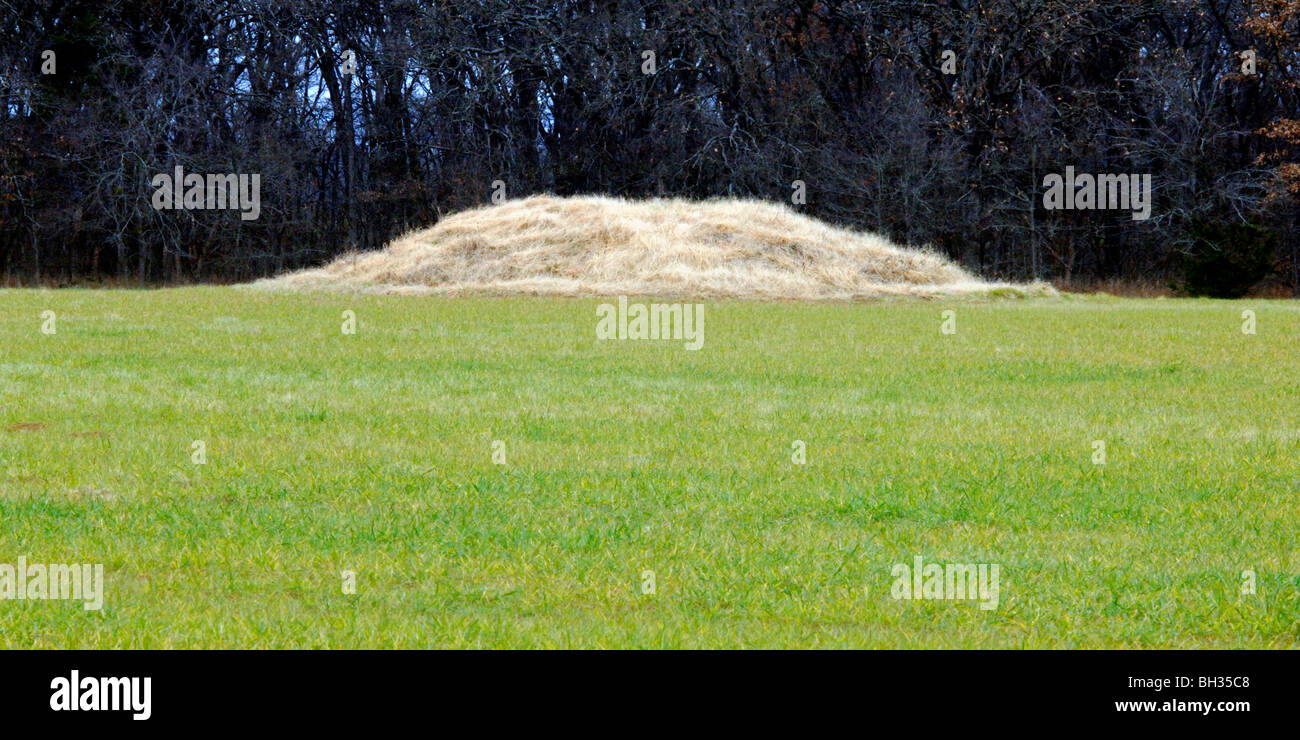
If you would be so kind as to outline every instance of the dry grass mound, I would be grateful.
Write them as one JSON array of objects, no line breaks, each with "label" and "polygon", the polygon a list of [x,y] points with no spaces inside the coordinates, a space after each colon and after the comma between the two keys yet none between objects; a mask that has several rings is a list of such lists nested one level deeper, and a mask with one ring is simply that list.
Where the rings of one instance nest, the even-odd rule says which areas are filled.
[{"label": "dry grass mound", "polygon": [[984,282],[939,255],[895,245],[878,236],[835,227],[768,201],[724,199],[700,202],[677,199],[625,200],[599,196],[567,197],[537,196],[469,210],[443,219],[431,228],[407,234],[377,252],[347,255],[324,267],[300,271],[257,283],[260,287],[299,290],[336,290],[388,293],[565,295],[570,296],[642,295],[647,296],[822,300],[897,295],[922,296],[1007,293],[1019,295],[1050,292],[1050,286]]}]

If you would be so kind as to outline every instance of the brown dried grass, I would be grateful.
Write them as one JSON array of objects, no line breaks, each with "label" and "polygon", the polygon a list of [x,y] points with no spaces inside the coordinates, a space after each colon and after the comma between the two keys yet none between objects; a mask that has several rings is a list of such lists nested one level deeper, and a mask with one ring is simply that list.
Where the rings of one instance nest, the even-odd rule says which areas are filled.
[{"label": "brown dried grass", "polygon": [[763,299],[826,300],[898,295],[917,296],[1005,293],[1020,295],[1053,293],[1047,284],[1020,285],[984,282],[938,254],[898,246],[879,236],[837,227],[799,214],[782,205],[756,200],[720,199],[700,202],[677,199],[628,200],[599,196],[562,197],[536,196],[465,211],[442,219],[436,226],[402,236],[378,252],[346,255],[324,267],[291,273],[253,284],[272,289],[456,295],[463,294],[521,294],[579,296],[633,295]]}]

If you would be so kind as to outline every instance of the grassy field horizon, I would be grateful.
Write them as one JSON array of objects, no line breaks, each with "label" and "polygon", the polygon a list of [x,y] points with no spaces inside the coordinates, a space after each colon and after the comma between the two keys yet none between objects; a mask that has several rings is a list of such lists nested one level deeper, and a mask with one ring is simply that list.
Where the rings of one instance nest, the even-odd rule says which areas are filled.
[{"label": "grassy field horizon", "polygon": [[[0,289],[0,562],[103,563],[104,608],[90,612],[74,601],[0,600],[0,646],[11,648],[720,647],[1294,648],[1300,645],[1300,392],[1296,373],[1300,304],[1283,300],[1058,298],[893,300],[818,303],[706,301],[703,348],[691,352],[679,341],[597,341],[597,299],[277,294],[228,286],[152,290]],[[976,601],[894,599],[892,569],[919,557],[930,563],[998,563],[1002,580],[997,608],[981,609]],[[342,590],[343,572],[355,573],[355,594]]]}]

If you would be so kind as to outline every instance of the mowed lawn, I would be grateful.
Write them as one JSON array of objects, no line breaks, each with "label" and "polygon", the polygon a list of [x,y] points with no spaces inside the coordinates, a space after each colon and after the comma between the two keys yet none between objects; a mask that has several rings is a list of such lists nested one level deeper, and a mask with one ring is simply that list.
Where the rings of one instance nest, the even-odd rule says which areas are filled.
[{"label": "mowed lawn", "polygon": [[[275,295],[232,287],[148,291],[0,290],[0,563],[104,563],[106,601],[98,613],[71,601],[0,601],[0,645],[11,648],[206,647],[1298,647],[1300,631],[1300,304],[1281,301],[1128,300],[1101,298],[905,301],[841,304],[707,302],[704,348],[687,352],[680,341],[596,341],[596,300]],[[919,556],[929,563],[999,564],[998,608],[981,610],[976,601],[893,599],[891,567]],[[792,462],[793,441],[806,442],[806,465]],[[1246,309],[1256,313],[1257,334],[1241,332]],[[940,332],[946,310],[955,310],[956,334]],[[342,333],[345,309],[356,313],[356,334]],[[56,334],[42,333],[44,311],[54,311]],[[355,594],[343,593],[343,571],[356,573]],[[195,440],[205,443],[206,464],[192,462]],[[1105,464],[1094,464],[1095,440],[1105,442]]]}]

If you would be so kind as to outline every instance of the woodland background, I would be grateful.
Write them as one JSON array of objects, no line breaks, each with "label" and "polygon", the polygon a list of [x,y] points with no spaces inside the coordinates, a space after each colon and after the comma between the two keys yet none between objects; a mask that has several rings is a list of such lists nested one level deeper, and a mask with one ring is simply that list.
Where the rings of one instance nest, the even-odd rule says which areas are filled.
[{"label": "woodland background", "polygon": [[[24,1],[0,0],[0,269],[8,282],[242,280],[323,261],[350,249],[374,249],[402,231],[432,223],[446,213],[489,202],[493,180],[503,180],[510,198],[537,192],[688,196],[746,195],[790,202],[792,181],[807,183],[807,214],[938,249],[987,276],[1082,281],[1180,281],[1205,228],[1253,223],[1275,239],[1264,285],[1300,294],[1300,0],[1079,0],[600,2],[475,0],[432,2]],[[1080,172],[1151,173],[1156,187],[1153,217],[1133,222],[1128,211],[1043,211],[1041,178],[1071,165]],[[198,173],[261,173],[261,218],[242,222],[237,211],[155,211],[151,176],[180,166]],[[41,74],[41,52],[56,52],[56,74]],[[1240,52],[1256,53],[1256,74],[1242,74]],[[343,50],[355,51],[356,73],[343,75]],[[956,74],[942,71],[945,49],[955,53]],[[642,73],[646,50],[655,51],[655,75]]]}]

